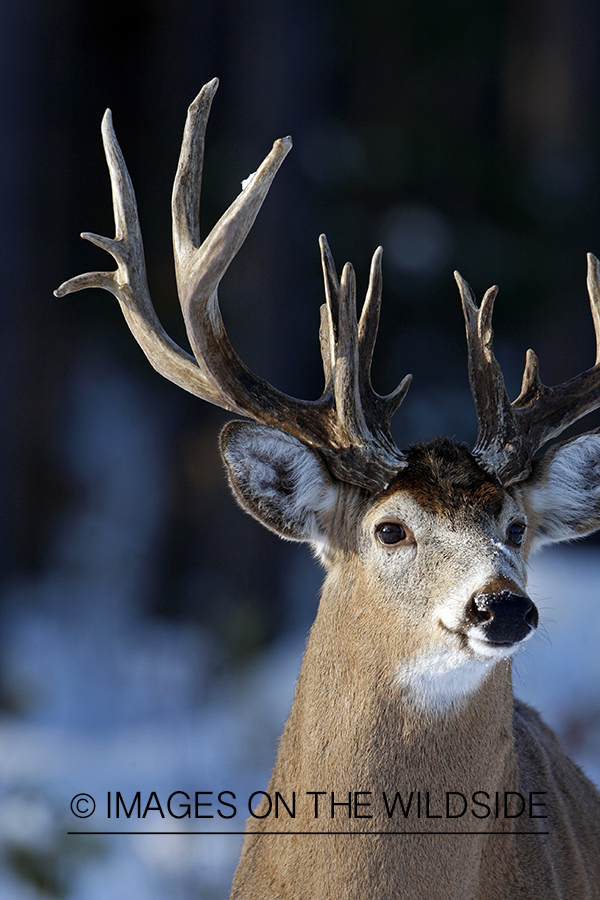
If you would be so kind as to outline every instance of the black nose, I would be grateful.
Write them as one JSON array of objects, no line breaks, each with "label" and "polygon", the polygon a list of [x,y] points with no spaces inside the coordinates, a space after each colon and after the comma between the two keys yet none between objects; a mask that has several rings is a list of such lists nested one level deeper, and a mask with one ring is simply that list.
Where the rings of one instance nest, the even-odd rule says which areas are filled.
[{"label": "black nose", "polygon": [[525,638],[538,625],[538,611],[529,596],[506,591],[491,593],[482,592],[473,595],[467,606],[467,620],[471,626],[484,626],[486,641],[498,646],[511,646]]}]

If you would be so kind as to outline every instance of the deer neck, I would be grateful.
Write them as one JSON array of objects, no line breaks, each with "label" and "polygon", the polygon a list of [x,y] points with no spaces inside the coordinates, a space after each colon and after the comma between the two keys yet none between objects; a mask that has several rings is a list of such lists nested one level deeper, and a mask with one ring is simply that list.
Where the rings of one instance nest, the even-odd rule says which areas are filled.
[{"label": "deer neck", "polygon": [[[449,792],[458,792],[471,800],[473,794],[482,790],[490,795],[518,789],[512,726],[513,699],[510,666],[505,660],[492,667],[473,694],[445,710],[427,711],[416,706],[394,677],[401,660],[396,658],[397,648],[384,623],[378,628],[366,620],[373,612],[352,594],[352,587],[341,593],[338,580],[325,583],[320,608],[309,638],[292,709],[283,734],[271,784],[273,789],[301,792],[323,791],[327,797],[333,792],[347,799],[348,793],[370,791],[377,799],[377,807],[366,811],[375,815],[380,827],[415,825],[418,805],[426,828],[439,824],[435,817]],[[414,805],[406,819],[398,807],[390,819],[382,795],[393,799],[398,790],[407,804],[412,790]]]},{"label": "deer neck", "polygon": [[[350,586],[344,597],[334,581],[325,584],[320,608],[309,639],[292,709],[283,734],[269,788],[271,796],[277,791],[288,800],[296,793],[296,819],[278,819],[276,830],[301,832],[337,832],[335,837],[296,838],[303,844],[261,844],[262,851],[276,880],[284,870],[306,881],[305,853],[320,861],[319,872],[327,871],[327,879],[307,886],[304,897],[366,897],[385,871],[390,897],[426,896],[452,898],[476,898],[493,859],[495,877],[502,871],[510,884],[518,867],[513,835],[489,836],[488,831],[513,831],[514,819],[476,818],[470,813],[449,818],[446,812],[447,794],[451,796],[450,813],[457,813],[465,798],[470,809],[474,792],[485,791],[493,804],[507,792],[519,790],[512,727],[512,688],[508,663],[494,667],[474,695],[444,712],[419,712],[394,680],[393,641],[385,648],[387,629],[373,627],[372,609],[363,615]],[[274,829],[272,817],[250,823],[251,832]],[[364,831],[378,835],[342,837],[339,832]],[[430,832],[464,832],[459,835],[427,836]],[[433,854],[423,842],[436,841]],[[402,837],[391,837],[381,832],[401,832]],[[334,857],[328,841],[336,840]]]}]

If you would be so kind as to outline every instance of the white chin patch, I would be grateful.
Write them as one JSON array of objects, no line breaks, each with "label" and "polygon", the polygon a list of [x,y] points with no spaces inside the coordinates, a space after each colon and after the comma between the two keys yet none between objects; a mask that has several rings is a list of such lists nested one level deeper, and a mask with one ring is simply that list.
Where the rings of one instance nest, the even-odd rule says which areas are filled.
[{"label": "white chin patch", "polygon": [[[444,647],[405,662],[400,667],[396,676],[396,682],[407,694],[413,704],[422,709],[434,711],[443,711],[464,700],[475,691],[483,679],[499,660],[511,655],[515,648],[497,648],[495,653],[484,653],[483,649],[472,647],[480,658],[474,658],[466,653],[464,649]],[[478,645],[484,645],[483,641],[476,639]],[[487,645],[490,650],[495,649]]]},{"label": "white chin patch", "polygon": [[481,633],[479,628],[471,628],[467,634],[467,638],[469,649],[474,653],[487,659],[498,660],[511,657],[524,643],[532,637],[535,632],[535,628],[530,628],[529,633],[522,639],[516,643],[509,646],[500,646],[492,644],[485,639],[485,630],[481,627]]}]

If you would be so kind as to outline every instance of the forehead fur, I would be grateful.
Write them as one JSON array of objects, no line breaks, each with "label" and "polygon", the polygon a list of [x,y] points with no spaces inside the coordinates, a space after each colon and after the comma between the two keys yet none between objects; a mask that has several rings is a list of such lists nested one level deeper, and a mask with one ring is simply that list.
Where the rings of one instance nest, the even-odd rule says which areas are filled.
[{"label": "forehead fur", "polygon": [[478,508],[495,518],[500,512],[507,494],[497,480],[482,469],[466,446],[457,444],[446,438],[437,438],[430,442],[412,447],[407,454],[408,466],[399,472],[382,496],[386,496],[400,489],[409,491],[418,503],[435,514],[456,515],[467,508],[473,511]]}]

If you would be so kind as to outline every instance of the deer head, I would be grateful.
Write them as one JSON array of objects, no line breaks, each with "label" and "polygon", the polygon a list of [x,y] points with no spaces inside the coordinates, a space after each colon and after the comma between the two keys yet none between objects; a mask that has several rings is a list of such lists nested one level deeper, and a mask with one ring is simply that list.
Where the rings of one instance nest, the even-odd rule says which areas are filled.
[{"label": "deer head", "polygon": [[[466,323],[470,381],[480,428],[473,450],[443,438],[401,452],[390,435],[390,420],[407,393],[411,375],[391,394],[382,398],[372,389],[370,371],[381,304],[381,247],[373,256],[365,302],[358,319],[354,271],[347,263],[339,279],[325,237],[320,238],[326,302],[321,311],[320,343],[325,379],[323,395],[314,403],[286,396],[251,372],[237,356],[226,335],[217,300],[217,287],[250,229],[276,173],[292,144],[288,137],[278,142],[204,241],[199,236],[199,199],[206,123],[217,80],[206,85],[189,109],[173,196],[173,235],[178,291],[193,357],[181,349],[163,331],[150,300],[133,188],[107,112],[102,128],[112,185],[117,237],[82,236],[111,253],[118,265],[115,272],[87,273],[62,284],[58,296],[87,287],[102,287],[115,295],[133,334],[153,366],[165,377],[201,398],[252,420],[231,422],[221,433],[221,450],[233,492],[244,509],[283,538],[310,543],[328,570],[319,612],[310,639],[292,713],[282,741],[274,779],[292,771],[305,774],[320,761],[324,747],[337,747],[329,772],[330,779],[399,777],[395,748],[399,733],[422,735],[435,717],[454,716],[452,728],[467,723],[444,762],[459,778],[466,777],[459,747],[476,733],[487,750],[471,770],[504,779],[512,749],[506,699],[513,696],[504,677],[511,655],[535,632],[539,616],[525,589],[527,556],[538,546],[587,534],[600,526],[600,434],[591,432],[554,446],[537,460],[536,451],[600,403],[600,349],[594,367],[553,389],[540,383],[536,356],[529,350],[520,395],[511,404],[493,350],[491,319],[497,288],[488,289],[479,308],[467,283],[456,272]],[[600,347],[599,262],[588,256],[588,287],[596,335]],[[455,863],[445,856],[446,878]],[[332,712],[331,696],[339,697],[339,708]],[[431,779],[434,763],[423,768]]]}]

